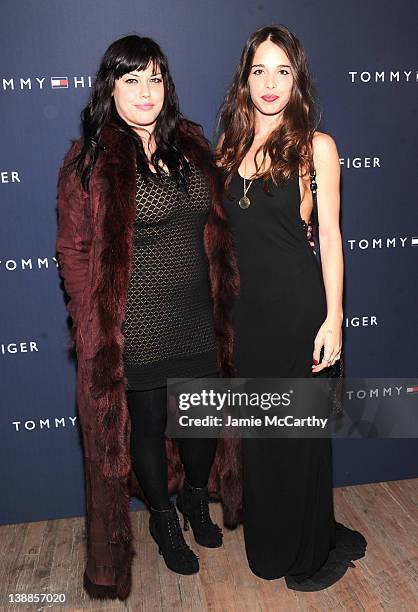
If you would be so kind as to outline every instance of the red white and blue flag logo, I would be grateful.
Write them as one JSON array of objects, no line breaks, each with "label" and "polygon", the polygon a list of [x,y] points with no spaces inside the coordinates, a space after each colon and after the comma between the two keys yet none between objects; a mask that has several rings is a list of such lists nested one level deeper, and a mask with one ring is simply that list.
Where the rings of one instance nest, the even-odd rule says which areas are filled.
[{"label": "red white and blue flag logo", "polygon": [[68,88],[68,77],[51,77],[51,85],[52,89],[67,88]]}]

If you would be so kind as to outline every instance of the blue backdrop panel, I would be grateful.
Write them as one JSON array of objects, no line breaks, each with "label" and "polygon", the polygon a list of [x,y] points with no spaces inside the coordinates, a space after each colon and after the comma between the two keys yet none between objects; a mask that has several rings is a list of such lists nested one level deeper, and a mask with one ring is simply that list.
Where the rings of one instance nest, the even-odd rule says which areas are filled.
[{"label": "blue backdrop panel", "polygon": [[[210,137],[214,132],[216,113],[249,32],[273,22],[286,24],[297,33],[307,51],[318,88],[323,115],[322,129],[334,135],[339,149],[343,174],[342,223],[346,266],[345,343],[349,375],[362,377],[417,376],[418,331],[415,323],[417,292],[415,280],[418,245],[418,211],[414,186],[416,167],[417,22],[418,5],[412,0],[397,4],[380,0],[339,2],[318,0],[272,2],[181,0],[152,3],[135,0],[45,1],[3,0],[1,21],[0,96],[1,105],[0,182],[1,207],[0,276],[1,289],[0,348],[1,390],[0,434],[2,493],[0,523],[9,523],[79,515],[84,513],[82,462],[74,396],[75,366],[67,354],[67,317],[55,259],[56,214],[55,209],[57,171],[71,139],[79,135],[79,114],[86,102],[98,63],[107,45],[117,37],[135,32],[157,38],[168,55],[184,114],[201,123]],[[338,440],[335,444],[335,485],[417,476],[416,440]]]}]

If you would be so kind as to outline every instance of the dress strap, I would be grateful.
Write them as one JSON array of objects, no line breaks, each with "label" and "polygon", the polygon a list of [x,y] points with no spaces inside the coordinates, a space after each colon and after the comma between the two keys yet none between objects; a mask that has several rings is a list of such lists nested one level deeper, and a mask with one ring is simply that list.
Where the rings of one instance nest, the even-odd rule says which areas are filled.
[{"label": "dress strap", "polygon": [[317,191],[316,172],[313,159],[310,159],[310,188],[312,193],[313,203],[312,226],[317,228],[318,224],[317,198]]}]

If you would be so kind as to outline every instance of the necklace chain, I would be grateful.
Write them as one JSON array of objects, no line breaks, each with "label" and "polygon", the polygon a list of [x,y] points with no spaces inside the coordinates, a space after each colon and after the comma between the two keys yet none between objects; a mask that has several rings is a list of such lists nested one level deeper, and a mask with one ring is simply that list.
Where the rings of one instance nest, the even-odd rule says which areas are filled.
[{"label": "necklace chain", "polygon": [[247,196],[247,193],[251,186],[253,182],[253,180],[251,180],[247,187],[246,184],[247,181],[246,176],[246,158],[244,158],[244,178],[243,176],[244,184],[244,196]]},{"label": "necklace chain", "polygon": [[246,209],[250,206],[251,202],[247,195],[248,192],[253,182],[253,180],[251,180],[247,187],[246,170],[246,158],[244,158],[244,175],[243,179],[244,183],[244,191],[243,195],[240,199],[239,201],[239,205],[242,209]]}]

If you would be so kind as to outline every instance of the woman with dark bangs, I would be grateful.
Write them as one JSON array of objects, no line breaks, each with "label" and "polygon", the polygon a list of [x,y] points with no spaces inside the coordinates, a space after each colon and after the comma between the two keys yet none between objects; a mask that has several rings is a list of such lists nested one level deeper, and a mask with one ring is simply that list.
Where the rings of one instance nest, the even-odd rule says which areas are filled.
[{"label": "woman with dark bangs", "polygon": [[[239,377],[271,378],[307,378],[334,364],[341,356],[343,309],[343,259],[339,220],[339,157],[333,138],[316,130],[311,79],[305,54],[298,40],[285,26],[262,27],[248,38],[220,115],[223,132],[218,151],[218,163],[223,171],[230,198],[226,200],[235,241],[241,288],[234,315],[235,337],[233,359]],[[244,536],[249,565],[254,573],[265,579],[285,577],[288,588],[310,592],[326,588],[341,578],[353,559],[363,557],[366,543],[362,535],[336,523],[333,509],[331,441],[325,438],[275,439],[242,439]],[[308,240],[306,231],[313,207],[311,188],[315,191],[313,167],[317,175],[319,233],[322,263],[321,271]]]},{"label": "woman with dark bangs", "polygon": [[170,377],[193,377],[227,375],[231,372],[232,334],[229,305],[238,287],[238,276],[231,255],[231,237],[220,198],[216,166],[200,127],[181,116],[166,58],[157,44],[150,39],[130,35],[111,44],[102,60],[89,102],[82,114],[83,136],[71,146],[60,173],[58,196],[58,228],[57,249],[64,285],[70,298],[68,309],[73,322],[73,337],[77,354],[77,404],[83,444],[86,485],[88,549],[84,585],[91,597],[125,599],[131,590],[132,536],[129,513],[130,493],[141,490],[150,510],[150,531],[169,569],[184,575],[199,571],[198,558],[185,542],[169,493],[180,489],[176,504],[201,547],[219,547],[222,543],[222,531],[210,518],[208,503],[208,483],[210,472],[215,494],[229,496],[225,507],[233,524],[238,497],[230,487],[234,466],[228,468],[228,443],[211,439],[166,441],[166,380]]}]

